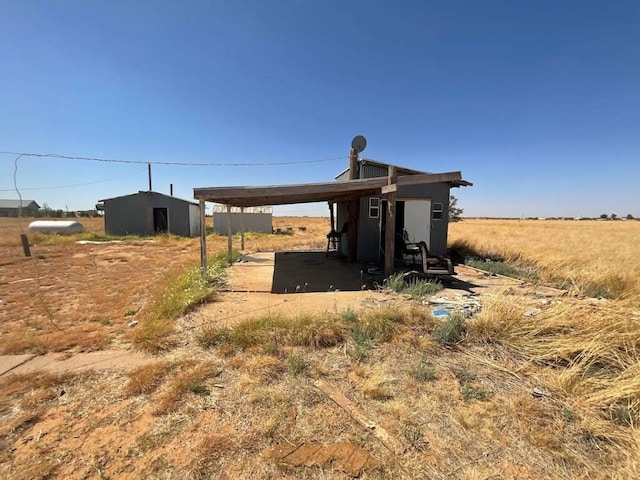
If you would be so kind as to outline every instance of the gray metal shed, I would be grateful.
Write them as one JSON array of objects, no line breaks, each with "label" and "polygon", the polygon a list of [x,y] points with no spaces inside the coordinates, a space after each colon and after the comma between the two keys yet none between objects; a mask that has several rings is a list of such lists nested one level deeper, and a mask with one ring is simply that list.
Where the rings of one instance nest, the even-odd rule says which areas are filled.
[{"label": "gray metal shed", "polygon": [[230,216],[230,221],[226,205],[214,205],[213,210],[213,232],[219,234],[228,234],[228,222],[231,221],[231,233],[234,234],[244,231],[245,232],[272,233],[272,207],[259,206],[255,207],[231,207]]},{"label": "gray metal shed", "polygon": [[0,217],[6,217],[8,216],[17,217],[21,211],[21,216],[32,216],[39,210],[40,206],[35,201],[23,199],[21,202],[19,199],[0,199]]},{"label": "gray metal shed", "polygon": [[[396,202],[395,232],[401,235],[409,242],[425,241],[432,255],[446,255],[447,248],[449,200],[450,188],[472,185],[464,180],[455,180],[432,183],[401,185],[397,189]],[[358,199],[357,259],[376,263],[384,256],[386,209],[386,198],[382,193]],[[360,159],[358,163],[358,179],[366,179],[387,177],[392,165],[368,159]],[[347,203],[337,203],[337,228],[341,228],[347,221]],[[429,174],[430,173],[401,167],[396,167],[398,176],[408,176]],[[349,169],[339,174],[335,179],[339,182],[349,181]]]},{"label": "gray metal shed", "polygon": [[105,219],[105,233],[113,235],[127,235],[131,234],[144,236],[162,233],[169,233],[181,236],[199,236],[201,231],[200,224],[199,206],[197,203],[156,192],[148,191],[141,191],[133,194],[101,200]]}]

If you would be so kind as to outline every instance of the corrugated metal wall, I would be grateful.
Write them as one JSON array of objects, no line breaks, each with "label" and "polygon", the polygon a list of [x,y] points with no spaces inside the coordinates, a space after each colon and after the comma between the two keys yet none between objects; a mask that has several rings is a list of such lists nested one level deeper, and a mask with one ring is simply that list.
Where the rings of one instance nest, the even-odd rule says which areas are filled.
[{"label": "corrugated metal wall", "polygon": [[[243,220],[240,213],[231,213],[231,229],[233,234],[241,232],[241,226],[244,221],[244,232],[272,233],[272,213],[244,213]],[[228,227],[227,212],[214,212],[213,213],[213,227],[214,233],[223,234],[227,235]]]},{"label": "corrugated metal wall", "polygon": [[153,215],[153,208],[167,208],[169,233],[182,236],[190,236],[189,213],[190,202],[181,199],[152,192],[140,192],[135,194],[104,200],[105,221],[105,230],[107,234],[116,235],[138,235],[145,236],[154,234]]}]

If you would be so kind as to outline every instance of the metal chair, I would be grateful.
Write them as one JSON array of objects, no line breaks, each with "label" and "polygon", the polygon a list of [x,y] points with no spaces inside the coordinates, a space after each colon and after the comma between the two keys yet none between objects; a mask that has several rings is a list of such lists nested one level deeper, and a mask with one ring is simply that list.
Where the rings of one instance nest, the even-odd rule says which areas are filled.
[{"label": "metal chair", "polygon": [[340,252],[341,241],[342,239],[342,235],[347,232],[348,227],[348,223],[346,221],[340,231],[331,230],[326,236],[327,240],[326,257],[332,251]]}]

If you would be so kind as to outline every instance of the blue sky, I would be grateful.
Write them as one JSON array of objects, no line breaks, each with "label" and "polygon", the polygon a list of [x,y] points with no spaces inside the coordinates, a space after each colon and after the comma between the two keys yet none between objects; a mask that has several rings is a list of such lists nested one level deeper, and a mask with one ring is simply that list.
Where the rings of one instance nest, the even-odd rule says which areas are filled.
[{"label": "blue sky", "polygon": [[[328,181],[346,166],[351,137],[362,133],[369,141],[364,157],[427,171],[461,170],[474,187],[454,191],[467,216],[591,216],[603,213],[640,214],[640,1],[565,1],[284,1],[14,1],[4,0],[0,17],[0,150],[153,161],[252,163],[333,159],[329,161],[283,167],[153,167],[154,190],[167,192],[173,182],[175,195],[192,199],[192,187]],[[146,166],[50,159],[21,158],[16,179],[24,197],[59,208],[88,209],[99,199],[147,189]],[[15,156],[0,154],[0,190],[12,189]],[[325,206],[293,205],[276,211],[293,214],[327,214]],[[101,181],[85,186],[37,190],[27,188],[60,186]],[[1,190],[1,198],[16,198],[15,192]]]}]

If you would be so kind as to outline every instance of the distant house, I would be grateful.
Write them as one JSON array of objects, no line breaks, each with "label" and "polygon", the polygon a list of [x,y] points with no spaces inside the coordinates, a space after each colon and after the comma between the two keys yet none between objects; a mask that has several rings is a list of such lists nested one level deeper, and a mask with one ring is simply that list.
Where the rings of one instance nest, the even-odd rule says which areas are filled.
[{"label": "distant house", "polygon": [[20,212],[20,207],[22,207],[21,216],[34,216],[40,207],[35,201],[23,199],[22,201],[15,199],[0,199],[0,217],[17,217]]},{"label": "distant house", "polygon": [[222,234],[228,234],[229,220],[231,224],[231,234],[239,233],[242,229],[246,232],[272,233],[273,229],[272,224],[272,207],[246,207],[242,209],[239,207],[231,207],[230,220],[226,205],[215,205],[213,208],[213,228],[215,233]]},{"label": "distant house", "polygon": [[200,226],[199,207],[197,203],[160,193],[149,191],[140,191],[133,194],[100,200],[96,209],[104,211],[105,225],[105,233],[112,235],[137,235],[146,236],[156,234],[169,233],[181,236],[196,236],[200,234]]}]

